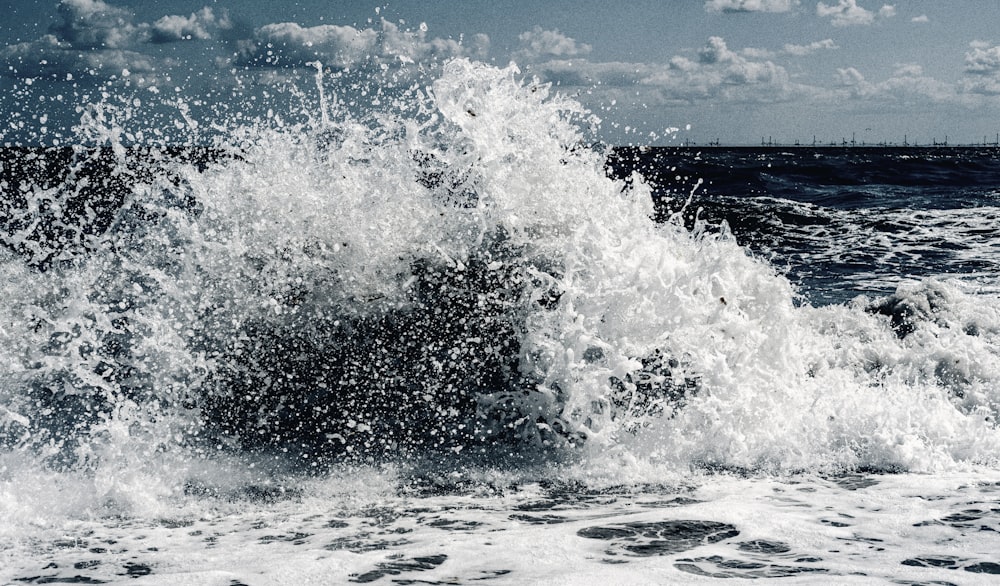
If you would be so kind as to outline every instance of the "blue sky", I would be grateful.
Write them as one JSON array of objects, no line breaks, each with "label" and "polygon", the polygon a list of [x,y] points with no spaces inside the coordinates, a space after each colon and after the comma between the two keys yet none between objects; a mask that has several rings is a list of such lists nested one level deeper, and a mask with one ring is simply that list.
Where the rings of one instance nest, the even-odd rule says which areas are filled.
[{"label": "blue sky", "polygon": [[615,143],[676,143],[684,141],[758,144],[763,136],[787,143],[855,139],[859,142],[928,142],[948,136],[950,143],[995,140],[1000,122],[1000,3],[993,0],[693,0],[628,2],[483,0],[367,3],[324,0],[176,0],[169,2],[118,0],[7,0],[0,32],[0,109],[6,120],[0,138],[10,143],[31,135],[72,140],[65,128],[80,117],[74,104],[126,89],[150,103],[181,99],[195,106],[230,100],[237,85],[244,96],[289,84],[306,83],[313,71],[304,64],[316,58],[333,69],[355,69],[374,61],[401,69],[460,55],[502,65],[514,60],[525,74],[555,84],[560,92],[573,95],[602,118],[601,137]]}]

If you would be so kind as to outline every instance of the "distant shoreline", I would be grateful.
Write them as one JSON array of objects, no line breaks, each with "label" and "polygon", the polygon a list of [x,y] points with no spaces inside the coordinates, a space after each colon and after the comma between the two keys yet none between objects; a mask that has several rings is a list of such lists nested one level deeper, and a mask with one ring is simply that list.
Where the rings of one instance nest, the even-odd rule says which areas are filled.
[{"label": "distant shoreline", "polygon": [[[713,150],[718,151],[822,151],[826,152],[837,151],[849,152],[854,151],[963,151],[1000,152],[1000,145],[992,144],[922,144],[918,145],[880,144],[833,145],[829,144],[767,144],[763,145],[715,144],[639,145],[617,145],[605,143],[591,143],[590,147],[602,151],[624,152],[629,151],[665,151],[669,150],[689,152]],[[233,154],[224,149],[208,145],[162,145],[130,144],[124,146],[125,152],[149,155],[157,153],[171,158],[194,154],[195,158],[209,158]],[[106,151],[111,152],[115,148],[105,144],[95,145],[79,143],[55,145],[7,144],[0,144],[0,152],[11,154],[18,152],[25,153],[63,153],[66,157],[78,149],[87,152]]]},{"label": "distant shoreline", "polygon": [[1000,151],[1000,145],[991,144],[929,144],[925,145],[875,144],[840,145],[822,144],[800,144],[796,145],[780,144],[750,145],[705,144],[652,145],[634,146],[613,146],[609,145],[611,149],[618,151],[635,150],[676,150],[691,151],[714,150],[756,150],[779,151],[788,150],[805,151],[812,150],[821,151],[895,150],[901,151],[910,150],[918,151],[947,150],[961,150]]}]

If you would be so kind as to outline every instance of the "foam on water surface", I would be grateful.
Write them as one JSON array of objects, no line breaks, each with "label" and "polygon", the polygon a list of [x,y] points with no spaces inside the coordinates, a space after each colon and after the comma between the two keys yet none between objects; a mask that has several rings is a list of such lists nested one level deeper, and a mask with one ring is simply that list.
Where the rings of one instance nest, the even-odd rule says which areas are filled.
[{"label": "foam on water surface", "polygon": [[[436,494],[417,489],[403,493],[367,474],[351,482],[344,476],[301,484],[296,495],[269,502],[267,498],[217,501],[218,509],[182,512],[157,518],[80,521],[52,530],[40,530],[14,550],[7,549],[1,578],[22,583],[265,584],[332,583],[486,583],[490,584],[693,583],[723,579],[739,583],[768,578],[790,583],[832,581],[838,583],[986,583],[999,573],[995,474],[941,474],[930,476],[902,474],[748,479],[721,475],[687,479],[682,483],[596,490],[577,483],[551,482],[489,488],[481,482],[472,490]],[[224,512],[239,505],[241,515]]]}]

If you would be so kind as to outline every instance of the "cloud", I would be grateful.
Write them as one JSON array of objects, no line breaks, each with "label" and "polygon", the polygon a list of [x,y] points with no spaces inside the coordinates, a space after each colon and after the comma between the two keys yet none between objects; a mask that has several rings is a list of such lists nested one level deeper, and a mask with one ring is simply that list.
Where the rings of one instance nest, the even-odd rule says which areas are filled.
[{"label": "cloud", "polygon": [[728,47],[723,38],[714,36],[709,38],[708,42],[703,48],[698,51],[699,62],[706,64],[712,64],[730,62],[734,62],[740,58],[737,54],[728,49]]},{"label": "cloud", "polygon": [[68,77],[86,75],[107,78],[114,76],[120,76],[126,71],[130,73],[148,73],[156,70],[156,62],[152,57],[133,51],[119,49],[96,51],[83,51],[74,49],[72,45],[50,34],[36,40],[7,46],[0,50],[0,63],[4,64],[5,73],[13,77],[22,78],[48,77],[61,80]]},{"label": "cloud", "polygon": [[519,35],[520,47],[512,56],[515,61],[523,62],[534,61],[545,58],[568,58],[582,56],[590,53],[592,49],[590,45],[578,42],[572,38],[565,35],[557,30],[546,30],[536,25],[531,31],[524,32]]},{"label": "cloud", "polygon": [[867,80],[857,69],[850,67],[837,70],[836,85],[845,98],[888,104],[951,104],[967,107],[983,106],[985,99],[1000,95],[1000,46],[974,40],[965,54],[964,78],[956,83],[946,83],[925,74],[923,66],[913,63],[897,64],[892,75],[887,79],[876,82]]},{"label": "cloud", "polygon": [[299,67],[316,60],[328,66],[342,69],[356,67],[370,60],[398,63],[424,62],[434,59],[470,55],[480,55],[488,49],[490,39],[485,35],[474,35],[467,45],[451,39],[428,38],[426,25],[422,23],[417,30],[402,30],[396,25],[383,19],[381,31],[372,28],[358,29],[351,26],[325,25],[306,27],[290,22],[269,24],[255,30],[252,38],[239,41],[237,63],[244,65],[270,68]]},{"label": "cloud", "polygon": [[922,65],[917,64],[897,64],[894,73],[894,77],[920,77],[924,74]]},{"label": "cloud", "polygon": [[68,75],[78,78],[85,76],[108,78],[122,75],[123,70],[132,73],[150,73],[171,68],[174,64],[171,60],[143,52],[143,46],[149,43],[163,43],[191,39],[208,39],[218,30],[229,28],[231,24],[225,11],[220,15],[206,7],[188,16],[165,16],[151,24],[135,22],[134,16],[129,10],[108,4],[102,0],[62,0],[57,6],[58,22],[50,27],[49,33],[37,39],[0,48],[0,64],[6,65],[0,75],[21,78],[48,77],[64,80]]},{"label": "cloud", "polygon": [[876,13],[859,6],[856,0],[838,0],[837,5],[828,5],[823,2],[817,3],[816,11],[818,16],[825,18],[830,16],[832,25],[839,27],[861,25],[870,25],[875,21],[877,16],[883,18],[889,18],[895,15],[895,7],[891,5],[885,5]]},{"label": "cloud", "polygon": [[304,27],[292,22],[268,24],[255,30],[253,38],[239,41],[239,64],[272,67],[299,67],[310,61],[321,61],[326,65],[344,68],[354,65],[373,52],[378,39],[378,33],[372,29],[360,30],[350,26],[324,25]]},{"label": "cloud", "polygon": [[865,82],[865,77],[856,68],[852,67],[846,68],[837,68],[837,79],[840,86],[847,87],[861,87]]},{"label": "cloud", "polygon": [[711,12],[735,13],[746,12],[760,12],[781,13],[790,11],[799,4],[799,0],[706,0],[704,6],[706,11]]},{"label": "cloud", "polygon": [[[831,84],[809,85],[795,82],[785,68],[767,57],[768,52],[755,49],[734,49],[721,37],[710,37],[702,48],[690,54],[675,55],[665,63],[594,63],[582,58],[554,60],[533,64],[528,71],[563,88],[578,87],[588,90],[579,94],[584,100],[616,100],[647,106],[678,107],[714,104],[744,104],[759,105],[794,102],[826,104],[851,101],[863,102],[877,108],[908,108],[918,105],[976,105],[976,100],[954,83],[946,83],[927,75],[920,65],[912,63],[897,64],[889,77],[871,81],[855,67],[839,68]],[[975,45],[969,50],[968,69],[984,73],[977,77],[990,81],[976,86],[978,93],[1000,92],[1000,47]],[[830,38],[803,45],[787,45],[780,53],[784,55],[797,56],[838,48]]]},{"label": "cloud", "polygon": [[912,65],[905,65],[898,68],[892,77],[876,85],[878,98],[892,102],[906,104],[925,103],[929,102],[934,104],[953,103],[961,102],[962,98],[957,90],[956,86],[924,75],[921,67]]},{"label": "cloud", "polygon": [[422,22],[416,30],[403,30],[393,23],[383,20],[379,53],[384,58],[398,60],[404,62],[425,62],[436,59],[446,59],[452,57],[475,55],[484,58],[489,46],[489,37],[484,34],[473,35],[467,44],[452,39],[428,38],[428,26]]},{"label": "cloud", "polygon": [[707,85],[727,86],[765,85],[769,86],[786,84],[788,77],[784,69],[770,61],[753,61],[729,49],[723,37],[709,37],[707,44],[698,53],[698,62],[702,67],[688,71],[691,80],[701,82]]},{"label": "cloud", "polygon": [[739,50],[740,55],[749,59],[769,59],[775,57],[775,52],[767,49],[750,47],[746,47]]},{"label": "cloud", "polygon": [[149,41],[155,43],[167,43],[193,39],[205,40],[213,38],[212,29],[228,29],[233,26],[225,11],[218,18],[211,8],[205,7],[187,17],[176,15],[167,15],[157,20],[149,26]]},{"label": "cloud", "polygon": [[[154,79],[165,80],[176,63],[174,59],[150,50],[148,45],[190,41],[204,41],[219,37],[220,32],[234,29],[227,11],[204,7],[187,15],[166,15],[150,23],[137,22],[132,12],[100,0],[62,0],[57,6],[57,21],[46,35],[37,39],[0,48],[0,76],[19,78],[46,77],[56,79],[79,79],[90,76],[108,79],[122,76],[123,71],[146,74],[140,78],[131,78],[137,83],[149,83]],[[336,68],[345,68],[372,61],[397,65],[460,56],[486,57],[490,38],[481,34],[455,40],[429,37],[426,23],[411,31],[383,20],[380,27],[364,28],[330,25],[306,27],[290,22],[269,24],[252,31],[244,31],[236,41],[236,58],[216,58],[216,64],[237,64],[274,70],[299,67],[310,61],[319,61]],[[545,55],[566,55],[585,54],[589,47],[557,34],[541,34],[532,46]]]},{"label": "cloud", "polygon": [[965,63],[964,72],[970,77],[964,81],[964,90],[970,93],[989,95],[1000,95],[1000,46],[993,46],[981,41],[973,41],[970,45],[970,51],[965,54]]},{"label": "cloud", "polygon": [[747,57],[744,51],[732,51],[722,37],[710,37],[693,59],[680,55],[675,56],[666,63],[634,63],[616,62],[594,63],[581,58],[554,60],[533,64],[527,70],[545,81],[556,83],[563,87],[586,87],[590,91],[620,93],[627,87],[633,94],[640,91],[643,102],[649,105],[680,105],[711,100],[740,103],[769,103],[793,100],[811,91],[807,87],[791,83],[787,70],[769,60],[760,60]]},{"label": "cloud", "polygon": [[852,67],[838,69],[836,79],[844,97],[888,105],[898,105],[958,103],[962,101],[962,97],[954,86],[924,75],[923,68],[916,64],[898,64],[892,76],[880,82],[870,82],[856,69]]},{"label": "cloud", "polygon": [[581,59],[553,60],[537,64],[529,64],[526,68],[527,72],[540,76],[544,81],[557,84],[564,87],[590,87],[595,86],[630,87],[642,84],[651,76],[667,66],[640,63],[620,62],[591,62]]},{"label": "cloud", "polygon": [[219,17],[210,7],[205,7],[189,16],[171,15],[163,16],[152,24],[134,22],[134,15],[126,9],[110,5],[102,0],[62,0],[56,8],[61,21],[49,29],[61,41],[67,43],[76,49],[106,50],[122,49],[146,42],[165,43],[195,39],[206,40],[212,38],[212,31],[219,29],[227,29],[232,26],[227,13],[223,11]]},{"label": "cloud", "polygon": [[150,72],[154,67],[152,58],[124,48],[136,44],[140,35],[140,28],[134,24],[132,14],[127,10],[109,5],[100,0],[64,0],[57,7],[59,22],[50,27],[50,33],[35,40],[11,45],[0,49],[0,63],[6,65],[5,75],[22,78],[50,77],[56,79],[85,75],[108,77],[121,75],[123,71],[136,72]]},{"label": "cloud", "polygon": [[763,59],[771,59],[781,55],[787,55],[799,57],[809,55],[824,50],[834,50],[840,47],[831,39],[825,39],[820,41],[816,41],[805,45],[789,44],[785,44],[780,51],[774,51],[767,49],[749,47],[743,48],[738,51],[739,55],[748,59],[758,60]]},{"label": "cloud", "polygon": [[1000,46],[990,46],[984,42],[975,41],[970,43],[971,51],[965,54],[965,72],[976,75],[996,76],[1000,70]]},{"label": "cloud", "polygon": [[832,39],[826,39],[805,45],[785,44],[783,50],[787,54],[797,56],[805,56],[823,50],[831,50],[840,48]]},{"label": "cloud", "polygon": [[912,18],[910,22],[917,23],[927,23],[931,20],[929,18],[926,14],[922,14],[920,15]]},{"label": "cloud", "polygon": [[61,21],[49,29],[61,40],[78,49],[112,49],[121,48],[134,42],[139,29],[133,22],[133,14],[122,8],[111,6],[100,0],[62,0],[57,8]]}]

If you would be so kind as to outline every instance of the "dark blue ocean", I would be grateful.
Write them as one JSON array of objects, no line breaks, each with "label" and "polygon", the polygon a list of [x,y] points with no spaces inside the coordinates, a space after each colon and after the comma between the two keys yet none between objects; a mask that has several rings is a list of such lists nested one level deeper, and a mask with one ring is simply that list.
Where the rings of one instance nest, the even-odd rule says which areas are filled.
[{"label": "dark blue ocean", "polygon": [[189,136],[152,132],[163,119],[143,116],[129,95],[83,106],[75,145],[7,147],[0,152],[0,577],[2,583],[283,584],[321,583],[658,584],[783,578],[783,583],[965,583],[1000,573],[1000,428],[1000,235],[997,230],[1000,159],[995,148],[616,148],[599,145],[589,130],[589,112],[552,88],[524,84],[516,70],[458,59],[441,64],[426,88],[392,87],[368,113],[336,102],[339,78],[319,70],[295,110],[185,126]]},{"label": "dark blue ocean", "polygon": [[948,276],[991,288],[996,287],[998,270],[997,207],[1000,191],[1000,148],[988,147],[661,147],[618,150],[611,159],[613,172],[622,176],[636,169],[654,185],[658,219],[666,218],[695,190],[685,221],[692,226],[695,217],[713,227],[725,222],[740,243],[784,272],[811,304],[843,303],[861,294],[887,295],[902,281]]}]

